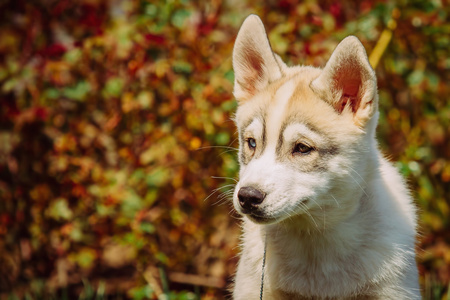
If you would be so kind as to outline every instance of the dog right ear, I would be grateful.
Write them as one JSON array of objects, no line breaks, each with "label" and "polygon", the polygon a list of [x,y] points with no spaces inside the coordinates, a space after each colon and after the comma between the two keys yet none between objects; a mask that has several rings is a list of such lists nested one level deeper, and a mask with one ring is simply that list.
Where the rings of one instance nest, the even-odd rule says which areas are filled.
[{"label": "dog right ear", "polygon": [[310,86],[318,95],[332,106],[340,114],[348,112],[353,114],[353,118],[356,125],[363,127],[377,111],[378,104],[376,75],[370,64],[364,47],[358,39],[352,35],[346,38],[337,46],[323,70],[320,76],[312,81]]},{"label": "dog right ear", "polygon": [[254,15],[250,15],[245,20],[241,27],[236,40],[233,52],[233,67],[235,74],[234,96],[240,102],[247,100],[266,87],[269,83],[279,79],[282,75],[282,65],[284,65],[280,58],[273,53],[262,22],[258,16]]}]

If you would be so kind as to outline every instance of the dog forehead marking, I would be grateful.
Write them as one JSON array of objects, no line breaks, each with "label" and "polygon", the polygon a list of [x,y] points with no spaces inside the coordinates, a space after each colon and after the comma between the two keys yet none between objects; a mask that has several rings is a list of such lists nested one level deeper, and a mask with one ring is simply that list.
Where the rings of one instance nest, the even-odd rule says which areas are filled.
[{"label": "dog forehead marking", "polygon": [[274,96],[273,100],[269,106],[267,112],[267,122],[268,126],[267,135],[267,139],[272,146],[275,147],[277,142],[279,133],[282,127],[282,121],[288,106],[289,101],[293,95],[296,87],[295,81],[291,79],[282,85],[276,92]]},{"label": "dog forehead marking", "polygon": [[292,96],[295,90],[296,86],[295,81],[292,79],[285,83],[280,87],[278,89],[275,94],[274,99],[275,100],[274,105],[280,109],[276,110],[275,111],[275,112],[279,112],[280,114],[277,119],[281,119],[283,112]]}]

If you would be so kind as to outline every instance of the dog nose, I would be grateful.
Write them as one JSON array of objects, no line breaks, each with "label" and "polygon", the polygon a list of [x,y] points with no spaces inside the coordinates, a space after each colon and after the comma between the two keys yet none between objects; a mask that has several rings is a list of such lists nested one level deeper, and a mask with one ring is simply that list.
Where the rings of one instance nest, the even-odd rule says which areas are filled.
[{"label": "dog nose", "polygon": [[249,210],[256,209],[263,201],[265,197],[265,194],[259,190],[255,188],[251,187],[241,187],[238,193],[238,196],[239,202],[242,208]]}]

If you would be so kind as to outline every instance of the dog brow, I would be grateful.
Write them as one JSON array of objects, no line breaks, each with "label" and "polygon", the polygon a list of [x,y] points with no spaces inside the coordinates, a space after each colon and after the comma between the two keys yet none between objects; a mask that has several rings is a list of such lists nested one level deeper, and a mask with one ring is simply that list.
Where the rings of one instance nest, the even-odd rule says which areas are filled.
[{"label": "dog brow", "polygon": [[[298,121],[299,118],[295,116],[291,116],[288,120],[283,123],[279,133],[277,145],[276,150],[276,154],[279,158],[282,154],[282,149],[286,136],[286,129],[290,126],[300,126],[305,129],[299,134],[303,134],[307,133],[304,137],[312,139],[317,142],[317,141],[321,140],[323,141],[327,139],[328,143],[319,143],[322,144],[330,144],[329,139],[324,136],[317,128],[308,123]],[[332,145],[329,147],[324,148],[320,147],[319,152],[322,154],[336,154],[338,150],[336,146]]]},{"label": "dog brow", "polygon": [[282,124],[279,135],[276,150],[276,155],[281,157],[282,153],[282,149],[284,141],[285,131],[287,127],[291,125],[300,124],[304,126],[308,130],[316,134],[320,135],[320,132],[314,127],[307,123],[297,121],[300,119],[296,116],[292,116],[289,118],[284,122]]},{"label": "dog brow", "polygon": [[[240,140],[242,144],[244,144],[245,134],[255,121],[257,121],[261,124],[261,128],[262,127],[260,132],[253,132],[253,134],[257,134],[257,136],[252,136],[255,138],[260,140],[261,142],[259,146],[258,147],[257,152],[255,156],[255,158],[259,157],[264,151],[266,147],[267,134],[266,127],[266,113],[261,110],[261,111],[247,118],[244,123],[240,132]],[[245,163],[244,151],[242,151],[241,156],[241,161]]]}]

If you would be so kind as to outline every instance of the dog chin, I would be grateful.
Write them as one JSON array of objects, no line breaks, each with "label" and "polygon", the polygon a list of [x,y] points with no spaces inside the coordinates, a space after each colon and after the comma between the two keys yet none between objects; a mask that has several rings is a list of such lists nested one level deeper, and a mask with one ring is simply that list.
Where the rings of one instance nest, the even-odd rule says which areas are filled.
[{"label": "dog chin", "polygon": [[257,214],[244,214],[248,219],[254,223],[262,225],[265,225],[274,224],[279,222],[283,219],[280,219],[273,217],[262,216]]}]

